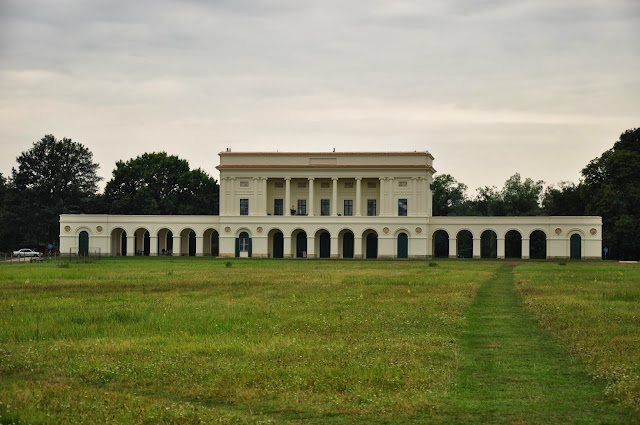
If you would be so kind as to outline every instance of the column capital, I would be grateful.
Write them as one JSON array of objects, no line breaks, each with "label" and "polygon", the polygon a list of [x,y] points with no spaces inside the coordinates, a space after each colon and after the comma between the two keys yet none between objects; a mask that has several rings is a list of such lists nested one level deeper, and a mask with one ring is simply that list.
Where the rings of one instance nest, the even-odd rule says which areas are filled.
[{"label": "column capital", "polygon": [[336,181],[340,178],[336,177],[332,177],[330,178],[334,181]]},{"label": "column capital", "polygon": [[410,178],[413,180],[414,181],[420,179],[420,178],[415,176]]},{"label": "column capital", "polygon": [[254,181],[262,179],[259,177],[254,177],[252,178]]},{"label": "column capital", "polygon": [[362,179],[362,177],[355,177],[356,182],[357,181],[361,181]]},{"label": "column capital", "polygon": [[309,182],[310,181],[314,181],[315,179],[315,177],[308,177]]},{"label": "column capital", "polygon": [[284,177],[285,182],[286,181],[290,181],[291,179],[291,177]]},{"label": "column capital", "polygon": [[269,180],[268,179],[268,177],[260,177],[260,180],[265,181]]}]

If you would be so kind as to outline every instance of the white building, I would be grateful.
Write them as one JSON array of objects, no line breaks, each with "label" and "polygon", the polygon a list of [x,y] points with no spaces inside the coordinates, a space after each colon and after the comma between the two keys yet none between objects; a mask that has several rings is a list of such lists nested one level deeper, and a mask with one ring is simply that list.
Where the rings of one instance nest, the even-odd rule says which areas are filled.
[{"label": "white building", "polygon": [[433,158],[428,152],[292,153],[238,153],[224,152],[220,154],[220,216],[60,215],[60,249],[63,254],[138,255],[185,255],[235,257],[284,258],[302,257],[315,258],[430,258],[436,256],[460,257],[581,258],[601,258],[602,217],[432,217],[431,186],[434,170],[432,166]]}]

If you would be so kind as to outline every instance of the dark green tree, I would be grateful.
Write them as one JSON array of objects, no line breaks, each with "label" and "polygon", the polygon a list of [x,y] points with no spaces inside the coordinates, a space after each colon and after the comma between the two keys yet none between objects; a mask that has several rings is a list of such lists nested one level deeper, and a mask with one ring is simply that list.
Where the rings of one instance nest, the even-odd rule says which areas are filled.
[{"label": "dark green tree", "polygon": [[535,181],[530,178],[526,178],[523,182],[519,173],[516,173],[507,180],[501,193],[501,199],[503,203],[504,215],[509,216],[527,216],[542,215],[542,210],[540,205],[541,201],[541,197],[544,185],[544,181]]},{"label": "dark green tree", "polygon": [[625,131],[609,150],[593,160],[581,171],[584,178],[582,194],[586,214],[603,216],[603,245],[609,248],[609,257],[620,259],[640,259],[640,128],[636,128]]},{"label": "dark green tree", "polygon": [[433,209],[432,213],[434,216],[463,215],[466,198],[465,194],[467,187],[465,184],[457,182],[450,174],[442,174],[434,178],[433,183],[432,197],[433,203]]},{"label": "dark green tree", "polygon": [[582,190],[582,183],[576,185],[575,183],[563,181],[557,187],[551,186],[547,187],[543,195],[542,206],[545,215],[554,216],[580,216],[585,214],[585,206],[582,200],[581,192]]},{"label": "dark green tree", "polygon": [[113,172],[113,177],[106,185],[104,199],[100,200],[108,212],[112,214],[218,214],[218,198],[219,188],[215,179],[209,176],[200,169],[191,170],[187,161],[161,151],[160,153],[146,153],[126,162],[118,161]]},{"label": "dark green tree", "polygon": [[5,224],[9,230],[9,244],[14,247],[23,246],[42,247],[50,243],[57,244],[59,236],[59,215],[66,213],[85,213],[97,189],[97,183],[100,179],[96,173],[98,165],[93,162],[93,155],[85,146],[66,138],[58,140],[52,135],[46,135],[34,144],[32,148],[24,152],[17,158],[18,169],[13,168],[7,195],[7,206],[5,210]]}]

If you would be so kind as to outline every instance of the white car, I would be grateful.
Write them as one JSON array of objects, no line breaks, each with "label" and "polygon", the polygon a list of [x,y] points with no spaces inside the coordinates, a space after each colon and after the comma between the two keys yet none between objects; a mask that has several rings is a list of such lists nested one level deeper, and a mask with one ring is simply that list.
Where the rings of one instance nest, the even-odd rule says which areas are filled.
[{"label": "white car", "polygon": [[29,249],[21,249],[17,251],[13,251],[13,255],[15,256],[22,257],[41,257],[43,254],[39,252]]}]

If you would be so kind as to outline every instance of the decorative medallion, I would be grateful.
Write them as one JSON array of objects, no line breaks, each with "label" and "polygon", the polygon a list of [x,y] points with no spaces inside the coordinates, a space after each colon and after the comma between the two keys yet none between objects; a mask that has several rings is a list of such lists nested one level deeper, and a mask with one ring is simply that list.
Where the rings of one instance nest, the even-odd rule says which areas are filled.
[{"label": "decorative medallion", "polygon": [[420,227],[416,227],[415,232],[415,233],[419,234],[422,233],[422,228]]},{"label": "decorative medallion", "polygon": [[595,228],[591,228],[590,230],[590,234],[592,235],[596,235],[597,234],[597,230]]},{"label": "decorative medallion", "polygon": [[231,228],[228,226],[226,227],[224,228],[226,229],[224,229],[226,233],[230,233],[231,232]]},{"label": "decorative medallion", "polygon": [[383,229],[383,233],[387,234],[389,233],[389,229],[388,227],[384,227]]},{"label": "decorative medallion", "polygon": [[96,229],[97,232],[100,233],[102,232],[103,228],[102,226],[97,226]]},{"label": "decorative medallion", "polygon": [[555,231],[556,235],[561,235],[562,233],[562,232],[561,228],[556,228]]},{"label": "decorative medallion", "polygon": [[65,232],[68,232],[66,233],[70,232],[71,228],[71,227],[67,225],[67,226],[64,227]]},{"label": "decorative medallion", "polygon": [[262,233],[263,232],[263,228],[261,227],[257,227],[257,231],[258,233]]}]

